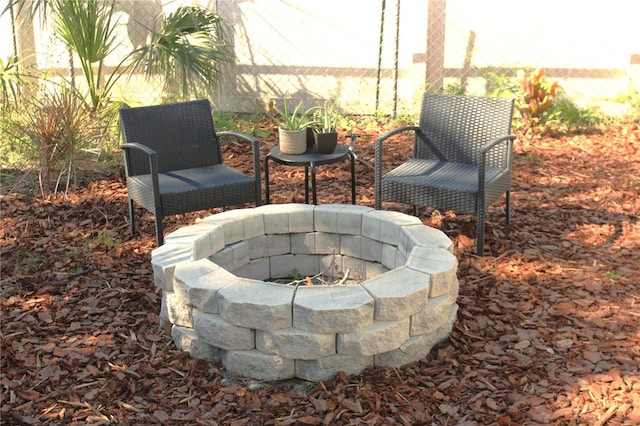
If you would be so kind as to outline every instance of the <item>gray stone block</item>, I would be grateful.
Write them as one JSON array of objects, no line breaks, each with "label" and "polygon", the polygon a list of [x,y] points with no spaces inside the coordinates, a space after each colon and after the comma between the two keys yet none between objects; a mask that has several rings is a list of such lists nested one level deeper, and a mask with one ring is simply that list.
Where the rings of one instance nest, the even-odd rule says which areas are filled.
[{"label": "gray stone block", "polygon": [[397,267],[396,258],[398,254],[398,250],[396,246],[388,244],[382,244],[381,251],[381,259],[380,261],[383,266],[389,269],[393,269]]},{"label": "gray stone block", "polygon": [[260,330],[256,331],[256,348],[262,352],[277,355],[291,359],[316,359],[336,353],[336,334],[321,334],[308,332],[294,328],[271,331],[264,331]]},{"label": "gray stone block", "polygon": [[373,240],[362,236],[361,241],[360,259],[376,262],[381,262],[382,258],[382,243],[376,240]]},{"label": "gray stone block", "polygon": [[291,253],[291,245],[290,238],[289,234],[279,234],[275,235],[268,235],[265,242],[267,246],[266,249],[266,256],[268,257],[287,254]]},{"label": "gray stone block", "polygon": [[314,231],[313,219],[315,206],[306,204],[289,204],[288,212],[289,216],[289,233],[308,233]]},{"label": "gray stone block", "polygon": [[224,351],[221,358],[223,364],[228,371],[235,375],[243,377],[250,377],[255,379],[269,381],[284,380],[295,376],[295,364],[293,360],[274,355],[265,354],[257,350],[249,350],[247,351]]},{"label": "gray stone block", "polygon": [[191,357],[198,359],[214,360],[219,358],[219,349],[202,341],[198,336],[193,329],[178,326],[174,325],[171,330],[171,338],[178,348],[189,353]]},{"label": "gray stone block", "polygon": [[258,210],[264,215],[263,219],[264,219],[265,234],[289,234],[289,218],[288,209],[292,206],[289,204],[271,204],[259,207]]},{"label": "gray stone block", "polygon": [[291,234],[291,254],[316,254],[316,235],[313,231],[308,233],[297,233]]},{"label": "gray stone block", "polygon": [[353,333],[338,333],[337,338],[337,354],[354,356],[359,355],[373,355],[399,348],[409,337],[409,330],[410,322],[408,317],[397,321],[377,321],[371,325]]},{"label": "gray stone block", "polygon": [[452,254],[444,249],[425,247],[415,247],[407,260],[407,266],[412,269],[430,274],[431,276],[429,297],[437,297],[449,293],[455,284],[458,262],[456,257]]},{"label": "gray stone block", "polygon": [[268,281],[270,277],[269,258],[260,258],[258,259],[250,260],[248,264],[233,272],[238,277],[264,281]]},{"label": "gray stone block", "polygon": [[193,328],[193,316],[192,309],[189,305],[187,300],[184,299],[174,292],[165,291],[163,294],[163,298],[165,299],[165,303],[168,319],[172,324],[184,327]]},{"label": "gray stone block", "polygon": [[414,225],[423,226],[421,221],[416,217],[393,211],[378,211],[377,213],[380,218],[380,234],[379,241],[397,246],[399,242],[400,229],[405,226]]},{"label": "gray stone block", "polygon": [[428,274],[412,270],[406,267],[400,267],[366,281],[362,285],[371,295],[375,301],[375,320],[386,321],[398,320],[423,311],[427,303],[430,276]]},{"label": "gray stone block", "polygon": [[334,233],[338,233],[338,215],[344,206],[333,204],[316,205],[314,212],[314,230],[318,232]]},{"label": "gray stone block", "polygon": [[235,326],[254,329],[275,330],[292,326],[292,311],[291,306],[295,288],[291,286],[247,279],[238,278],[235,284],[220,289],[218,293],[220,314],[226,321]]},{"label": "gray stone block", "polygon": [[374,300],[361,286],[304,286],[297,289],[293,304],[293,324],[296,328],[314,333],[326,334],[342,332],[352,332],[373,323]]},{"label": "gray stone block", "polygon": [[363,237],[359,235],[341,235],[341,241],[340,254],[356,258],[360,258],[361,254],[361,249],[362,241]]},{"label": "gray stone block", "polygon": [[221,249],[225,244],[224,240],[213,238],[217,233],[221,231],[216,224],[202,222],[192,225],[184,226],[171,233],[165,237],[165,244],[190,245],[192,250],[194,259],[201,259],[209,256],[216,251]]},{"label": "gray stone block", "polygon": [[194,320],[194,324],[193,328],[200,338],[205,342],[221,349],[233,351],[255,349],[255,340],[254,331],[250,329],[233,325],[229,323],[219,315],[215,314],[208,314],[197,311],[193,314]]},{"label": "gray stone block", "polygon": [[365,266],[365,279],[371,279],[383,274],[389,271],[389,269],[385,267],[381,264],[372,262],[367,262]]},{"label": "gray stone block", "polygon": [[383,353],[374,355],[374,364],[377,366],[391,366],[400,367],[409,363],[417,361],[426,357],[434,345],[447,340],[451,332],[455,320],[457,309],[457,304],[454,304],[451,308],[448,320],[433,333],[416,336],[412,336],[398,349]]},{"label": "gray stone block", "polygon": [[[264,218],[262,214],[255,212],[250,213],[246,213],[242,220],[243,220],[244,239],[247,240],[259,237],[265,235]],[[243,211],[249,211],[248,209]]]},{"label": "gray stone block", "polygon": [[174,269],[177,264],[191,260],[195,260],[193,254],[192,246],[188,244],[165,244],[157,248],[152,251],[151,258],[152,269],[154,274],[154,282],[157,287],[163,290],[169,291],[173,290]]},{"label": "gray stone block", "polygon": [[329,380],[334,377],[337,372],[342,371],[348,375],[355,374],[359,374],[366,368],[373,366],[373,356],[351,356],[336,354],[314,360],[295,360],[295,376],[304,380],[312,381],[316,382]]},{"label": "gray stone block", "polygon": [[249,262],[249,244],[245,241],[241,241],[227,246],[210,257],[209,259],[213,262],[230,271],[233,271],[245,265]]},{"label": "gray stone block", "polygon": [[434,298],[429,298],[427,302],[424,310],[412,313],[411,322],[410,333],[412,336],[433,333],[444,324],[448,321],[450,314],[451,307],[455,300],[452,300],[451,295],[444,295]]},{"label": "gray stone block", "polygon": [[[226,286],[233,285],[238,280],[237,276],[223,268],[207,260],[201,260],[193,270],[194,277],[187,279],[188,268],[190,262],[180,265],[175,283],[176,293],[183,295],[188,304],[206,313],[219,313],[218,300],[218,291]],[[209,272],[199,274],[199,272],[209,268]],[[203,262],[207,262],[210,266],[205,266]]]},{"label": "gray stone block", "polygon": [[319,269],[319,260],[318,256],[312,255],[283,255],[281,256],[272,256],[270,259],[270,266],[271,278],[284,278],[291,277],[292,281],[294,269],[301,275],[314,275],[318,273]]},{"label": "gray stone block", "polygon": [[338,226],[337,233],[346,235],[350,234],[357,235],[361,235],[362,223],[362,215],[373,210],[372,208],[363,206],[351,205],[345,205],[340,211],[338,218]]},{"label": "gray stone block", "polygon": [[[406,243],[408,247],[411,244],[411,248],[416,245],[427,247],[438,248],[443,249],[452,253],[453,253],[453,242],[449,239],[445,233],[437,229],[419,224],[408,226],[403,226],[401,230],[401,238],[405,238],[412,243]],[[410,248],[407,253],[411,251]]]},{"label": "gray stone block", "polygon": [[316,232],[316,239],[315,254],[340,254],[340,241],[341,239],[339,234],[322,232]]}]

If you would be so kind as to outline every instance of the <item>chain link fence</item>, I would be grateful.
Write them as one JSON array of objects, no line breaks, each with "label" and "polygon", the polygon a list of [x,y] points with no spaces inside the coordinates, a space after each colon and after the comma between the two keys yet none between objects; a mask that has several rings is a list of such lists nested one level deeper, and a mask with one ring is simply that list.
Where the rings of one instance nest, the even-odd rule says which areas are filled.
[{"label": "chain link fence", "polygon": [[[326,0],[318,2],[299,0],[117,0],[119,46],[108,63],[114,67],[132,47],[145,43],[150,32],[166,15],[180,6],[200,6],[213,10],[228,22],[237,60],[233,66],[228,67],[220,84],[209,96],[220,111],[256,112],[266,103],[288,97],[311,106],[329,100],[338,104],[347,114],[415,114],[420,93],[425,90],[485,94],[499,85],[515,85],[518,70],[542,68],[550,80],[558,81],[566,93],[580,106],[605,105],[614,113],[626,112],[640,93],[640,28],[635,21],[640,14],[640,3],[623,0],[600,2],[541,0]],[[31,21],[5,13],[0,20],[0,31],[4,34],[0,54],[4,61],[16,53],[23,67],[34,67],[41,73],[62,78],[80,75],[67,50],[37,18]],[[114,95],[133,103],[154,103],[166,98],[163,81],[134,76],[130,79],[121,79]]]}]

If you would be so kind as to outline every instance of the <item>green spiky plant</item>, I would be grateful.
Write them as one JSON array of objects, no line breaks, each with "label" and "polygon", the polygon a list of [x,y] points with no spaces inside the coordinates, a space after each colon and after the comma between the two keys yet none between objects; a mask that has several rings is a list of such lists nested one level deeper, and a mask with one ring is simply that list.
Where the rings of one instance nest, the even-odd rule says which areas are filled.
[{"label": "green spiky plant", "polygon": [[301,101],[295,106],[291,107],[290,100],[286,94],[283,99],[283,108],[281,109],[272,104],[266,112],[267,115],[272,122],[284,130],[299,130],[309,126],[315,124],[316,120],[311,116],[318,107],[313,107],[306,110],[303,109],[303,102]]},{"label": "green spiky plant", "polygon": [[35,168],[38,172],[40,191],[43,197],[50,194],[56,194],[62,177],[66,174],[65,193],[69,187],[70,179],[81,156],[102,134],[101,125],[81,95],[68,84],[56,86],[51,90],[33,97],[25,97],[22,101],[20,115],[15,117],[4,129],[17,141],[16,146],[25,153],[25,157],[32,159]]},{"label": "green spiky plant", "polygon": [[117,72],[105,76],[105,60],[117,45],[114,33],[116,23],[114,19],[114,10],[115,0],[108,1],[100,0],[50,0],[50,7],[54,30],[57,36],[62,39],[70,50],[75,53],[80,63],[83,75],[87,83],[89,101],[93,112],[97,111],[109,101],[109,94],[121,74]]},{"label": "green spiky plant", "polygon": [[220,78],[223,64],[233,63],[234,59],[233,47],[229,44],[226,25],[221,17],[205,9],[193,7],[181,7],[163,20],[160,31],[152,33],[150,43],[132,52],[134,59],[133,70],[141,70],[149,77],[160,74],[164,75],[165,83],[168,88],[179,87],[184,98],[191,93],[197,94],[216,85]]},{"label": "green spiky plant", "polygon": [[10,107],[9,106],[18,102],[19,98],[19,88],[23,81],[22,75],[20,74],[17,63],[11,59],[5,62],[0,57],[0,91],[1,95],[0,104],[0,110],[3,111]]},{"label": "green spiky plant", "polygon": [[113,34],[117,23],[115,19],[115,0],[10,0],[3,11],[5,13],[13,8],[19,13],[30,13],[32,18],[38,13],[45,20],[51,17],[55,33],[79,59],[83,74],[88,86],[90,103],[95,111],[109,103],[111,92],[118,79],[124,75],[142,71],[147,77],[163,75],[169,88],[179,82],[183,98],[204,88],[215,87],[220,77],[223,64],[234,62],[233,48],[228,42],[228,32],[224,21],[221,17],[205,9],[197,7],[181,7],[165,18],[159,31],[151,30],[151,42],[130,52],[113,70],[110,75],[105,75],[105,60],[118,44]]}]

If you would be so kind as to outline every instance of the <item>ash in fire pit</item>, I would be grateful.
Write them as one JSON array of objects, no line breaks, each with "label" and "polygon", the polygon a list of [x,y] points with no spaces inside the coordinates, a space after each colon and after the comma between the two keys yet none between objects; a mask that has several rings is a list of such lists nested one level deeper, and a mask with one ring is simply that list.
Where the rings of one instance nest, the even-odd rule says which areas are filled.
[{"label": "ash in fire pit", "polygon": [[[456,276],[457,260],[452,254],[452,243],[441,231],[425,226],[417,218],[396,212],[375,210],[361,206],[283,204],[223,212],[209,217],[198,224],[182,228],[165,237],[166,244],[153,251],[152,258],[156,285],[163,290],[161,318],[171,322],[174,343],[193,357],[220,361],[233,374],[263,380],[278,380],[296,377],[312,381],[327,380],[340,370],[354,375],[371,366],[399,366],[424,358],[435,344],[447,338],[453,325],[457,308],[458,281]],[[332,282],[315,282],[310,278],[330,275]]]}]

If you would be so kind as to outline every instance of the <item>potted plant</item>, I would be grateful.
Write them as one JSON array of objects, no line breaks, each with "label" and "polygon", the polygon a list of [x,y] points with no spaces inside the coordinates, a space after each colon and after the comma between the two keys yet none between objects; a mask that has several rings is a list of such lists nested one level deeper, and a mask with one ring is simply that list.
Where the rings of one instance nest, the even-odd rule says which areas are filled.
[{"label": "potted plant", "polygon": [[335,107],[327,105],[322,106],[324,107],[319,108],[317,125],[314,129],[314,133],[315,145],[318,153],[325,154],[333,153],[337,145],[338,137],[336,129],[338,113]]},{"label": "potted plant", "polygon": [[283,108],[279,109],[273,105],[271,109],[276,114],[268,113],[272,121],[279,126],[279,141],[280,151],[285,154],[303,154],[307,149],[307,127],[315,123],[310,117],[311,112],[314,108],[303,110],[302,101],[292,108],[287,97],[285,95]]}]

